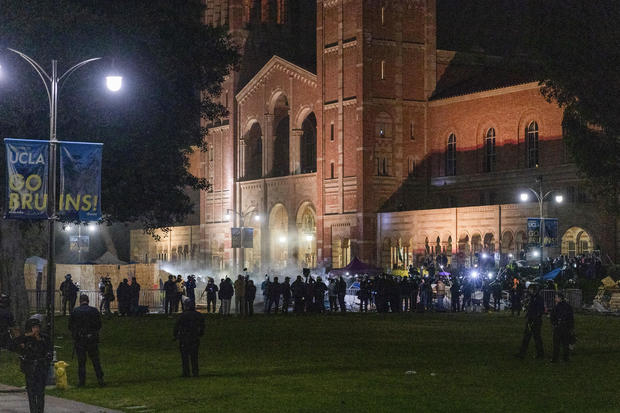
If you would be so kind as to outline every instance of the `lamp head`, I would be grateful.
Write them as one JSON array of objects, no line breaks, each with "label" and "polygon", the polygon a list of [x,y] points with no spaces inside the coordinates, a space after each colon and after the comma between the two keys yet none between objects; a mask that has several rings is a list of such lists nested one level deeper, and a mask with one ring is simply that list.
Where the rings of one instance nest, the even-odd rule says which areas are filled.
[{"label": "lamp head", "polygon": [[528,201],[529,197],[529,193],[528,195],[526,192],[524,192],[520,194],[520,199],[523,203],[524,202]]},{"label": "lamp head", "polygon": [[122,76],[107,76],[106,79],[106,85],[108,89],[112,92],[118,92],[122,87]]},{"label": "lamp head", "polygon": [[563,195],[559,194],[555,196],[555,202],[558,203],[562,203],[563,201]]}]

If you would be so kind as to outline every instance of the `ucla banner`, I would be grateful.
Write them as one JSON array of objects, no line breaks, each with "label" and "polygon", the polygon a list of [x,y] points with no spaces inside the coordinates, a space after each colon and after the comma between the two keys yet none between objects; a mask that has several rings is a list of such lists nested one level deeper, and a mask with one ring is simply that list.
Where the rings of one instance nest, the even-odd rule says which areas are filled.
[{"label": "ucla banner", "polygon": [[[545,247],[558,247],[558,218],[544,218],[543,241]],[[541,222],[540,218],[528,218],[527,223],[528,244],[531,246],[536,246],[540,245]]]},{"label": "ucla banner", "polygon": [[84,222],[101,220],[101,173],[103,144],[75,142],[58,142],[60,154],[60,191],[58,197],[58,205],[57,212],[59,217],[64,220],[80,221]]},{"label": "ucla banner", "polygon": [[49,155],[49,142],[44,140],[4,139],[7,159],[7,176],[6,185],[7,191],[6,204],[6,219],[47,219]]}]

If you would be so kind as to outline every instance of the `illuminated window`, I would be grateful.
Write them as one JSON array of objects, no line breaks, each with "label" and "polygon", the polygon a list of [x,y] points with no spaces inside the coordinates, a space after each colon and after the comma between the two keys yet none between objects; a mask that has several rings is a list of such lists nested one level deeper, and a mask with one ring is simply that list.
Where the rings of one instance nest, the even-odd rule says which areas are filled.
[{"label": "illuminated window", "polygon": [[491,172],[495,170],[496,152],[495,146],[496,142],[496,134],[494,128],[490,128],[487,132],[485,138],[485,163],[484,168],[485,172]]},{"label": "illuminated window", "polygon": [[526,129],[526,143],[527,167],[532,168],[537,167],[539,163],[539,143],[538,145],[539,137],[539,132],[537,123],[533,120]]},{"label": "illuminated window", "polygon": [[384,25],[385,23],[385,7],[381,7],[381,24]]},{"label": "illuminated window", "polygon": [[456,137],[454,134],[450,134],[447,145],[446,156],[446,176],[456,176]]}]

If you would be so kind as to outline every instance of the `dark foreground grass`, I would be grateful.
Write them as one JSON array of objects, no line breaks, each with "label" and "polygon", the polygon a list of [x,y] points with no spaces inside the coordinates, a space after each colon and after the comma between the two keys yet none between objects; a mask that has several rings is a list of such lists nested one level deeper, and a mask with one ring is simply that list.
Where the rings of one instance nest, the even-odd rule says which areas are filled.
[{"label": "dark foreground grass", "polygon": [[[100,348],[107,386],[99,389],[89,364],[86,388],[47,393],[120,410],[133,406],[145,406],[156,411],[297,412],[546,412],[620,412],[620,318],[585,315],[577,316],[578,347],[570,363],[553,364],[528,358],[524,362],[514,358],[523,331],[523,320],[504,314],[410,314],[403,315],[347,314],[328,316],[258,316],[248,319],[207,317],[207,331],[200,348],[201,376],[197,379],[180,378],[180,356],[171,335],[174,320],[159,316],[104,320]],[[59,358],[68,362],[70,384],[76,385],[77,361],[71,359],[71,344],[66,329],[66,317],[57,320]],[[25,384],[14,355],[2,351],[0,355],[0,382],[15,385]],[[545,319],[543,334],[547,355],[551,352],[550,325]]]}]

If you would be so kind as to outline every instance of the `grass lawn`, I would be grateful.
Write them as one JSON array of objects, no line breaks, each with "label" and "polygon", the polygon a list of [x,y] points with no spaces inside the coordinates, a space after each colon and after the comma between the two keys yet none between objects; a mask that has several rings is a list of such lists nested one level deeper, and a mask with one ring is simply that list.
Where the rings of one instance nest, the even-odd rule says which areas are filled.
[{"label": "grass lawn", "polygon": [[[89,363],[86,389],[52,390],[50,394],[126,411],[130,406],[144,406],[155,411],[294,412],[475,412],[620,412],[620,318],[580,314],[576,320],[578,346],[570,363],[553,364],[528,357],[524,362],[513,357],[520,342],[524,321],[505,314],[348,314],[330,316],[257,316],[247,319],[207,316],[207,331],[200,348],[201,378],[180,378],[180,359],[177,343],[172,340],[173,319],[157,316],[104,320],[100,348],[107,387],[99,389]],[[66,317],[57,319],[59,359],[67,361],[70,385],[77,382],[77,360],[71,360],[71,343],[66,328]],[[3,351],[0,355],[0,383],[24,385],[15,355]],[[551,353],[550,323],[546,318],[543,325],[543,338],[547,355]],[[531,342],[530,357],[535,351]]]}]

